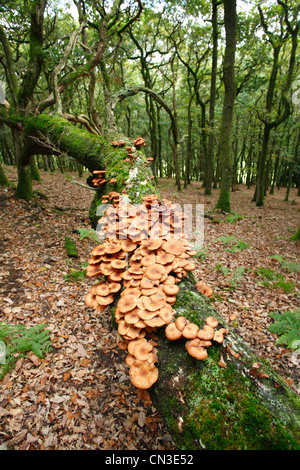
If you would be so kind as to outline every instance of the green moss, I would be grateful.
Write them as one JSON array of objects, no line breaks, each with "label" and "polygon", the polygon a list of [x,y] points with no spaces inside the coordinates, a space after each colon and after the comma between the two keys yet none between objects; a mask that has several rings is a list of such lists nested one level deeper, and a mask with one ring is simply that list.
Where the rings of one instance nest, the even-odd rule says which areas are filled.
[{"label": "green moss", "polygon": [[[270,376],[263,380],[261,385],[252,379],[247,371],[257,359],[254,353],[244,344],[234,341],[234,349],[242,353],[240,361],[224,355],[227,368],[221,368],[218,364],[223,347],[215,342],[208,349],[208,357],[203,361],[197,361],[186,353],[185,340],[167,341],[162,331],[159,335],[158,356],[159,380],[152,388],[153,401],[165,419],[169,430],[178,448],[184,450],[202,449],[213,450],[235,450],[300,449],[297,440],[299,417],[299,401],[284,384],[283,380],[272,370],[268,362],[259,357],[263,372]],[[180,284],[181,291],[174,306],[177,315],[183,315],[200,326],[204,324],[205,318],[210,314],[219,320],[220,325],[229,329],[228,342],[232,341],[230,329],[205,298],[193,290],[189,282],[185,281]]]},{"label": "green moss", "polygon": [[231,211],[230,191],[230,190],[225,189],[221,189],[220,191],[218,200],[216,206],[217,209],[220,209],[226,212],[230,213]]}]

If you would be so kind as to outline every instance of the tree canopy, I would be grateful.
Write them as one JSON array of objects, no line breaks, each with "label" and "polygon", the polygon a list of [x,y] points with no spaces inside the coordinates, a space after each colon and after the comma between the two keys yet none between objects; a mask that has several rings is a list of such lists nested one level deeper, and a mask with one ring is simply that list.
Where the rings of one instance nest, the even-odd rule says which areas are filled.
[{"label": "tree canopy", "polygon": [[[6,100],[1,109],[2,141],[1,162],[18,161],[20,183],[17,189],[19,197],[30,198],[28,167],[32,155],[61,153],[55,142],[46,144],[47,136],[40,137],[39,145],[22,137],[21,120],[45,113],[49,115],[57,114],[96,135],[106,135],[109,130],[118,130],[129,136],[143,135],[147,140],[146,155],[153,158],[153,171],[156,176],[175,177],[179,191],[183,180],[186,186],[193,179],[202,180],[208,195],[212,188],[226,187],[226,198],[219,201],[219,207],[230,212],[230,193],[239,181],[255,188],[253,199],[261,206],[268,190],[278,186],[299,185],[299,158],[297,153],[299,138],[299,106],[298,91],[299,57],[298,51],[299,5],[295,0],[259,2],[213,1],[198,2],[177,0],[164,2],[118,1],[111,2],[86,0],[0,1],[1,20],[0,25],[0,77]],[[14,144],[13,157],[7,152],[7,141],[13,135]],[[236,11],[236,24],[232,26],[232,13]],[[62,157],[75,157],[64,151]]]}]

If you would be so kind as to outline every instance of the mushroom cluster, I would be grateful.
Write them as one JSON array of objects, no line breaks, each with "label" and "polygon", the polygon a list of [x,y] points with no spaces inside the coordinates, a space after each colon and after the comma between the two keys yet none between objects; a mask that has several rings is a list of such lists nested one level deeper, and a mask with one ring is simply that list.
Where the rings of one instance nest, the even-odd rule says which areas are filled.
[{"label": "mushroom cluster", "polygon": [[196,286],[197,291],[208,297],[211,297],[213,293],[213,290],[207,285],[202,282],[204,281],[200,281],[196,284],[195,288]]},{"label": "mushroom cluster", "polygon": [[126,144],[126,142],[122,140],[120,141],[111,141],[111,144],[115,147],[124,147]]},{"label": "mushroom cluster", "polygon": [[188,340],[185,345],[187,352],[193,357],[198,360],[206,359],[208,355],[207,348],[213,344],[212,340],[220,344],[223,343],[224,337],[228,332],[225,328],[215,329],[219,324],[218,320],[211,316],[206,318],[204,326],[201,328],[196,324],[189,321],[185,316],[178,316],[175,321],[166,326],[165,333],[166,337],[171,341],[182,339],[186,339]]},{"label": "mushroom cluster", "polygon": [[107,181],[103,176],[106,172],[105,170],[96,170],[92,172],[95,176],[92,181],[95,187],[99,187]]},{"label": "mushroom cluster", "polygon": [[134,146],[138,149],[143,148],[141,147],[146,146],[145,139],[139,136],[138,137],[138,138],[133,141]]},{"label": "mushroom cluster", "polygon": [[101,277],[101,281],[94,285],[84,299],[86,304],[102,313],[114,300],[117,293],[119,297],[115,311],[115,318],[118,325],[118,332],[121,338],[121,347],[128,350],[126,361],[132,383],[139,389],[149,389],[158,378],[156,349],[152,339],[148,340],[146,336],[156,332],[157,328],[175,323],[175,312],[173,308],[179,289],[178,282],[197,266],[190,259],[197,253],[192,248],[184,232],[185,215],[177,210],[177,206],[166,200],[160,201],[157,195],[144,196],[139,206],[133,206],[125,202],[120,193],[110,194],[111,204],[99,222],[106,236],[105,241],[93,249],[87,269],[87,277]]}]

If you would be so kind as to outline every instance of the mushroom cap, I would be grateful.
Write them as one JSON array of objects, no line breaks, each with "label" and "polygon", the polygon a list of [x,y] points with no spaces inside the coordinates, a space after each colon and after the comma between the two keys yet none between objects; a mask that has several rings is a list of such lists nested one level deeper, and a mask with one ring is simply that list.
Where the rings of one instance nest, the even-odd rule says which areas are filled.
[{"label": "mushroom cap", "polygon": [[108,284],[104,283],[100,283],[100,284],[93,286],[93,288],[92,288],[95,295],[104,296],[106,296],[110,294],[111,292],[109,288]]},{"label": "mushroom cap", "polygon": [[165,265],[173,262],[174,260],[174,255],[169,253],[163,252],[161,252],[157,254],[156,258],[156,262],[160,264]]},{"label": "mushroom cap", "polygon": [[156,296],[156,294],[153,295],[149,296],[142,296],[141,298],[144,309],[152,311],[156,311],[163,307],[164,305],[164,300],[160,300],[154,296]]},{"label": "mushroom cap", "polygon": [[223,333],[220,331],[215,331],[215,333],[213,339],[215,341],[221,344],[223,342],[224,338]]},{"label": "mushroom cap", "polygon": [[118,304],[118,308],[121,313],[126,313],[132,310],[136,307],[137,301],[137,297],[131,294],[130,295],[124,296],[119,299]]},{"label": "mushroom cap", "polygon": [[207,325],[212,326],[210,327],[216,328],[218,326],[219,322],[214,317],[210,316],[208,317],[207,317],[205,321]]},{"label": "mushroom cap", "polygon": [[130,240],[128,239],[124,240],[122,240],[121,245],[123,251],[125,252],[129,252],[134,251],[137,247],[137,245]]},{"label": "mushroom cap", "polygon": [[147,326],[154,328],[160,327],[166,324],[163,318],[161,318],[157,313],[152,319],[148,320],[144,320]]},{"label": "mushroom cap", "polygon": [[163,240],[160,238],[153,238],[149,240],[146,240],[143,242],[143,246],[146,246],[148,250],[156,250],[162,246]]},{"label": "mushroom cap", "polygon": [[148,279],[153,280],[159,280],[166,274],[166,270],[164,266],[156,263],[155,263],[152,265],[147,267],[144,274]]},{"label": "mushroom cap", "polygon": [[115,293],[119,291],[121,288],[121,284],[117,282],[111,282],[109,283],[108,284],[109,290],[111,293]]},{"label": "mushroom cap", "polygon": [[96,264],[88,265],[86,269],[86,275],[89,277],[94,277],[102,273],[102,265],[100,263]]},{"label": "mushroom cap", "polygon": [[112,294],[108,294],[110,295],[102,296],[96,295],[96,300],[99,305],[107,305],[111,304],[114,300],[114,295]]},{"label": "mushroom cap", "polygon": [[151,345],[146,339],[145,341],[139,342],[140,343],[134,345],[133,350],[133,356],[137,359],[142,361],[146,361],[149,357],[153,349],[153,345]]},{"label": "mushroom cap", "polygon": [[92,251],[92,256],[100,256],[105,254],[105,248],[104,244],[103,244],[96,246]]},{"label": "mushroom cap", "polygon": [[199,326],[193,323],[188,323],[184,328],[182,331],[182,335],[186,338],[191,339],[195,339],[199,330]]},{"label": "mushroom cap", "polygon": [[171,340],[171,341],[180,339],[182,336],[182,334],[180,330],[176,327],[175,323],[169,323],[165,329],[165,335],[167,338],[167,339]]},{"label": "mushroom cap", "polygon": [[157,381],[158,377],[158,370],[153,364],[145,363],[139,364],[134,364],[130,367],[129,372],[130,377],[132,384],[136,387],[140,389],[148,389]]},{"label": "mushroom cap", "polygon": [[197,332],[197,337],[203,340],[209,340],[213,339],[214,335],[215,332],[213,328],[208,325],[204,325],[202,329],[199,329],[198,334]]},{"label": "mushroom cap", "polygon": [[170,324],[173,320],[174,316],[172,310],[170,311],[168,308],[164,307],[161,310],[160,308],[158,315],[161,317],[165,324]]},{"label": "mushroom cap", "polygon": [[85,297],[85,302],[88,307],[97,307],[98,304],[96,300],[96,297],[92,292],[88,292]]},{"label": "mushroom cap", "polygon": [[156,280],[151,280],[147,278],[144,274],[141,280],[140,287],[144,289],[144,288],[147,289],[152,288],[158,285],[159,282]]},{"label": "mushroom cap", "polygon": [[163,290],[166,294],[170,296],[174,296],[174,295],[178,294],[178,293],[180,289],[178,285],[174,284],[167,284],[163,285]]},{"label": "mushroom cap", "polygon": [[134,349],[135,345],[142,342],[146,342],[147,340],[144,338],[140,338],[142,339],[137,339],[129,341],[128,344],[128,348],[127,348],[129,353],[133,356]]},{"label": "mushroom cap", "polygon": [[162,246],[162,247],[167,253],[172,254],[176,256],[182,254],[184,250],[184,247],[180,239],[171,239],[171,240],[165,241]]},{"label": "mushroom cap", "polygon": [[121,292],[120,296],[123,297],[129,295],[133,295],[138,298],[140,295],[141,294],[139,289],[136,287],[127,287]]},{"label": "mushroom cap", "polygon": [[152,311],[139,309],[139,315],[140,317],[143,321],[152,319],[153,318],[157,315],[157,311]]},{"label": "mushroom cap", "polygon": [[151,254],[144,256],[141,260],[142,267],[143,266],[149,266],[155,263],[156,261],[156,257],[154,253],[151,253]]},{"label": "mushroom cap", "polygon": [[188,345],[188,347],[186,343],[186,348],[188,353],[193,357],[198,360],[203,360],[207,358],[208,356],[207,350],[201,346],[196,346],[198,347]]},{"label": "mushroom cap", "polygon": [[153,287],[151,288],[141,288],[141,295],[146,296],[150,296],[156,293],[157,293],[158,289],[157,287]]},{"label": "mushroom cap", "polygon": [[111,266],[116,269],[123,269],[127,266],[127,262],[125,260],[117,259],[113,259],[111,262]]},{"label": "mushroom cap", "polygon": [[138,309],[133,309],[132,311],[125,313],[124,318],[125,322],[129,325],[135,325],[139,322],[140,318],[138,314]]},{"label": "mushroom cap", "polygon": [[180,331],[182,331],[188,323],[188,321],[185,316],[180,316],[175,319],[175,324],[176,328]]},{"label": "mushroom cap", "polygon": [[172,285],[176,284],[176,278],[174,276],[170,275],[168,275],[166,279],[163,282],[164,285]]}]

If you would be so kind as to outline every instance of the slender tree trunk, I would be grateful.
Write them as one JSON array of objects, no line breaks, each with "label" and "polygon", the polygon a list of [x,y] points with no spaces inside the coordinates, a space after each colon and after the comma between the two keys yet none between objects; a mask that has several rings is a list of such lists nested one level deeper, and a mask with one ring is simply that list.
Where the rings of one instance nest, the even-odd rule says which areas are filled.
[{"label": "slender tree trunk", "polygon": [[300,141],[300,131],[298,131],[298,137],[296,145],[294,150],[294,154],[292,159],[290,163],[289,170],[287,186],[286,195],[284,200],[288,202],[289,198],[290,189],[292,185],[292,180],[294,168],[297,161],[299,157],[298,152]]},{"label": "slender tree trunk", "polygon": [[3,168],[0,161],[0,186],[5,186],[7,187],[12,185],[12,184],[7,177]]},{"label": "slender tree trunk", "polygon": [[39,169],[37,163],[35,154],[30,157],[30,168],[32,179],[32,180],[40,182],[41,180]]},{"label": "slender tree trunk", "polygon": [[235,73],[234,69],[237,34],[236,0],[224,0],[224,16],[226,35],[226,43],[224,61],[224,66],[223,77],[225,89],[221,126],[220,129],[220,155],[222,170],[221,186],[219,196],[216,207],[227,212],[231,211],[230,193],[231,189],[232,173],[231,140],[231,135],[233,115],[233,111],[236,94]]},{"label": "slender tree trunk", "polygon": [[212,0],[212,41],[213,45],[212,56],[212,66],[211,70],[210,91],[209,116],[209,124],[210,130],[208,139],[207,160],[207,170],[206,181],[205,194],[211,195],[211,190],[213,179],[214,155],[215,125],[215,114],[216,92],[216,88],[218,52],[218,5],[221,3],[217,0]]}]

